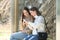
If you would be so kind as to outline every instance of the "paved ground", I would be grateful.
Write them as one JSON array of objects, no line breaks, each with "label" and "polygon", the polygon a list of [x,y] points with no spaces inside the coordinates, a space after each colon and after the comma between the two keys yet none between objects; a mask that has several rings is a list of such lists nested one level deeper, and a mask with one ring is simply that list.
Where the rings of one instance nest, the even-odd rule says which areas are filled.
[{"label": "paved ground", "polygon": [[1,23],[0,26],[0,40],[9,40],[10,39],[11,29],[11,22],[7,22],[9,23],[2,25]]},{"label": "paved ground", "polygon": [[0,40],[10,40],[10,36],[0,36]]}]

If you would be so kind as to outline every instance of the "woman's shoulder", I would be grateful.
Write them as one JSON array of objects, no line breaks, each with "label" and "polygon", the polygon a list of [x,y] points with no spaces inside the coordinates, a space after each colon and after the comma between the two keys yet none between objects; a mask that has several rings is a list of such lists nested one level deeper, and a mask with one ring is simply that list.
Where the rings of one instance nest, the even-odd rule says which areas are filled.
[{"label": "woman's shoulder", "polygon": [[39,17],[40,18],[44,18],[41,14]]}]

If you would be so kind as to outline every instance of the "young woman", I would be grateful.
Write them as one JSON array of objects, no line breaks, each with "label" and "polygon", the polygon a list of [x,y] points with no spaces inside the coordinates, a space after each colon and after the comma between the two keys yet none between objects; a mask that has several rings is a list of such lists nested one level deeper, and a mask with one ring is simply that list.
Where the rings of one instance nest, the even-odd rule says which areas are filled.
[{"label": "young woman", "polygon": [[[25,21],[25,23],[29,26],[31,26],[28,28],[32,28],[32,34],[28,36],[25,38],[23,39],[26,40],[38,40],[39,35],[38,37],[39,34],[44,33],[45,33],[45,27],[44,18],[45,17],[41,16],[41,12],[40,14],[37,8],[36,7],[32,7],[30,10],[31,16],[33,16],[35,18],[34,22],[29,22]],[[42,35],[44,36],[46,36],[44,34]],[[40,15],[38,16],[39,13]],[[41,36],[41,35],[40,35],[40,36]]]},{"label": "young woman", "polygon": [[29,9],[26,7],[25,7],[22,14],[22,17],[23,29],[25,31],[29,34],[31,32],[27,29],[29,29],[28,25],[25,25],[27,24],[23,21],[26,20],[28,22],[33,22],[33,18],[30,14]]},{"label": "young woman", "polygon": [[24,38],[29,34],[31,34],[28,32],[32,31],[27,27],[26,28],[27,24],[26,26],[25,24],[23,20],[30,21],[32,22],[33,21],[31,16],[29,12],[29,9],[26,7],[25,6],[22,12],[22,21],[24,27],[25,25],[25,27],[22,28],[24,29],[20,31],[12,34],[10,40],[23,40],[23,38]]}]

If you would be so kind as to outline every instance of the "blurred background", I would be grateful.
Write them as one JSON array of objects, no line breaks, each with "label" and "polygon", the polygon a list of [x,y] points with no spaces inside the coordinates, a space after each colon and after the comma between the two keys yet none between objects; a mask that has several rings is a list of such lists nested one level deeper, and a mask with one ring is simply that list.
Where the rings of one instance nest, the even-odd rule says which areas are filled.
[{"label": "blurred background", "polygon": [[60,30],[59,32],[60,28],[60,7],[59,3],[60,5],[60,0],[56,0],[56,40],[59,40],[60,38]]},{"label": "blurred background", "polygon": [[[34,6],[37,7],[42,14],[45,18],[47,25],[47,26],[49,30],[47,33],[48,33],[48,37],[47,40],[56,40],[56,29],[57,31],[57,33],[59,33],[58,29],[59,31],[60,20],[59,22],[60,18],[60,5],[59,4],[60,0],[0,0],[0,40],[9,40],[11,34],[15,32],[18,32],[20,30],[21,22],[21,17],[22,13],[21,15],[22,10],[25,6],[30,7]],[[59,28],[57,28],[57,27],[58,27]],[[58,35],[58,34],[57,34],[57,35]]]}]

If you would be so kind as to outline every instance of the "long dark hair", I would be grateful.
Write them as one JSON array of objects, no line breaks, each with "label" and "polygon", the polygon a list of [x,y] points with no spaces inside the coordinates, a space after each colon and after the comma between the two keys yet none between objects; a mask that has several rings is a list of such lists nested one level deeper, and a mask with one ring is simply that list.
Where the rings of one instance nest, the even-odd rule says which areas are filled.
[{"label": "long dark hair", "polygon": [[37,15],[41,15],[41,13],[38,9],[37,7],[33,7],[29,10],[34,11],[38,12],[37,13]]},{"label": "long dark hair", "polygon": [[[25,6],[23,10],[26,10],[30,16],[30,14],[29,9],[26,7]],[[25,17],[23,11],[22,14],[22,22]]]},{"label": "long dark hair", "polygon": [[[30,15],[29,9],[26,7],[25,6],[23,10],[26,10],[29,14]],[[25,17],[23,11],[22,14],[22,18],[24,18]]]}]

